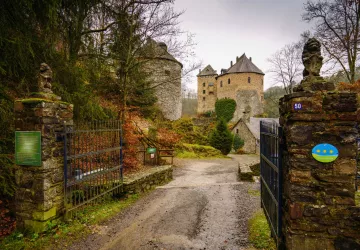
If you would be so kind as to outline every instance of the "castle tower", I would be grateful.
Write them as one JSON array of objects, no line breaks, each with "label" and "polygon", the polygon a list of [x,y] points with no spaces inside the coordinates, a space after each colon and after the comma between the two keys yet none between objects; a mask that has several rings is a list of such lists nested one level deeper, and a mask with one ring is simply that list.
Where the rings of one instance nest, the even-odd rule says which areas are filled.
[{"label": "castle tower", "polygon": [[144,66],[144,70],[150,74],[150,79],[152,82],[152,87],[154,87],[157,99],[157,105],[160,109],[166,119],[172,120],[176,120],[181,118],[182,110],[181,87],[181,74],[183,65],[178,61],[168,52],[166,43],[161,42],[157,43],[156,41],[149,39],[149,45],[152,46],[152,50],[153,56],[146,59],[150,59]]},{"label": "castle tower", "polygon": [[264,93],[264,74],[252,61],[251,57],[248,59],[244,53],[239,59],[237,56],[235,64],[230,63],[230,68],[221,70],[221,74],[216,77],[217,87],[217,99],[230,98],[235,100],[237,104],[236,110],[234,114],[233,122],[237,121],[241,118],[246,119],[263,113]]},{"label": "castle tower", "polygon": [[209,111],[214,111],[215,109],[215,104],[217,97],[217,87],[216,80],[217,74],[215,70],[210,66],[212,65],[208,65],[202,71],[201,70],[197,76],[198,84],[198,108],[197,112],[198,114],[203,113]]}]

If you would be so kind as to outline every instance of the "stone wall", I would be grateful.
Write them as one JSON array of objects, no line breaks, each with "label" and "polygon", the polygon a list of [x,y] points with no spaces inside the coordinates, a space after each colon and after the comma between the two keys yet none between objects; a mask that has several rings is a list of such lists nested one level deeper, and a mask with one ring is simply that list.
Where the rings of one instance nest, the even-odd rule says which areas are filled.
[{"label": "stone wall", "polygon": [[199,113],[203,113],[209,111],[215,111],[215,104],[217,97],[217,87],[216,78],[215,80],[216,75],[212,75],[208,76],[202,76],[197,78],[198,82],[198,107],[197,112]]},{"label": "stone wall", "polygon": [[247,153],[252,154],[256,153],[256,140],[255,138],[247,126],[243,121],[241,121],[236,124],[236,126],[232,129],[232,133],[234,134],[238,134],[243,141],[244,139],[244,146],[241,148],[244,153]]},{"label": "stone wall", "polygon": [[260,99],[259,96],[259,92],[256,90],[238,90],[236,93],[235,102],[236,100],[236,109],[234,113],[233,119],[230,121],[235,122],[242,118],[246,120],[250,118],[263,113],[263,104]]},{"label": "stone wall", "polygon": [[60,134],[63,130],[63,124],[72,124],[73,110],[73,105],[67,103],[36,98],[31,99],[17,100],[15,103],[15,127],[17,131],[41,131],[42,162],[41,166],[18,166],[16,172],[16,182],[18,186],[15,197],[16,201],[16,208],[17,224],[19,228],[26,228],[36,232],[44,231],[47,221],[58,218],[64,211],[63,155],[63,142],[57,139]]},{"label": "stone wall", "polygon": [[144,69],[146,72],[150,73],[150,79],[152,82],[152,86],[155,87],[155,92],[158,99],[157,104],[160,109],[163,113],[165,118],[172,120],[176,120],[181,117],[182,109],[181,84],[181,77],[182,65],[178,62],[170,60],[158,58],[151,60],[145,64]]},{"label": "stone wall", "polygon": [[[280,122],[284,130],[284,154],[283,177],[284,181],[283,228],[286,249],[360,249],[360,207],[355,207],[355,193],[356,153],[357,149],[356,140],[358,136],[357,124],[359,120],[360,114],[358,99],[355,93],[334,91],[329,83],[324,84],[319,81],[312,84],[308,82],[303,86],[323,88],[318,91],[311,91],[307,89],[285,96],[281,101],[280,111],[281,115]],[[339,152],[338,158],[332,163],[320,163],[312,157],[312,150],[315,145],[328,142],[337,148]],[[295,104],[302,104],[302,109],[295,111]]]},{"label": "stone wall", "polygon": [[124,177],[124,193],[128,193],[131,194],[136,193],[140,193],[151,190],[155,187],[166,183],[172,180],[172,175],[173,171],[172,166],[166,165],[168,166],[162,166],[154,167],[143,172],[127,176]]}]

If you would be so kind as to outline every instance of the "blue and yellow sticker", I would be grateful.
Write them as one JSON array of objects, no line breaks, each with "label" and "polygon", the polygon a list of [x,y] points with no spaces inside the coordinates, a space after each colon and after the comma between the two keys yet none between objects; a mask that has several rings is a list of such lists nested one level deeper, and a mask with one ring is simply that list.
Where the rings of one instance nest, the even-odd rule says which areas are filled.
[{"label": "blue and yellow sticker", "polygon": [[327,163],[335,161],[338,157],[339,153],[338,154],[338,149],[334,146],[330,144],[328,144],[324,143],[326,144],[319,144],[315,146],[312,150],[312,156],[318,161],[323,163]]}]

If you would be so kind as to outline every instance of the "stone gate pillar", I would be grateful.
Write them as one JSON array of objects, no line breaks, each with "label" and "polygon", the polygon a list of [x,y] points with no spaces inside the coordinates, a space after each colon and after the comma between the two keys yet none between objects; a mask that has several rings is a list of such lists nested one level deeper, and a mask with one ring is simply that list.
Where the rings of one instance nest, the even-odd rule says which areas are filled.
[{"label": "stone gate pillar", "polygon": [[15,194],[16,204],[17,227],[28,229],[35,232],[40,232],[44,230],[48,221],[56,219],[63,213],[64,207],[64,197],[63,192],[64,188],[63,153],[63,143],[60,139],[64,124],[72,124],[73,110],[73,105],[60,101],[61,98],[53,94],[51,90],[51,78],[52,74],[51,70],[46,64],[42,64],[40,69],[39,84],[39,92],[33,94],[28,98],[15,101],[15,125],[16,131],[41,131],[41,161],[38,166],[24,165],[17,166],[15,177],[18,186]]},{"label": "stone gate pillar", "polygon": [[[280,122],[284,130],[284,141],[283,174],[284,186],[283,195],[284,203],[282,208],[283,214],[283,227],[284,241],[286,249],[312,250],[319,249],[360,249],[360,208],[355,206],[355,191],[356,157],[357,150],[356,139],[358,137],[357,122],[360,116],[357,93],[336,91],[333,83],[326,82],[319,74],[322,63],[322,58],[320,52],[320,43],[315,39],[309,39],[304,48],[303,61],[305,66],[304,79],[293,94],[287,95],[280,100]],[[315,149],[315,153],[330,156],[321,158],[325,161],[335,157],[338,149],[338,157],[335,161],[326,163],[320,162],[313,157],[312,152],[315,146],[326,143],[333,145],[336,149],[319,146]]]}]

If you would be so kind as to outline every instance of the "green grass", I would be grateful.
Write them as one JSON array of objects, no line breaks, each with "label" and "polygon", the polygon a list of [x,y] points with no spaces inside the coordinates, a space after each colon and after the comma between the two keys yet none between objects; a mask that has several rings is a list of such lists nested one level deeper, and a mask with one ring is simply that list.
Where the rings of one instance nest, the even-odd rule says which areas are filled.
[{"label": "green grass", "polygon": [[258,210],[249,221],[249,240],[252,245],[257,249],[261,249],[274,250],[276,249],[276,245],[274,240],[271,236],[271,231],[265,216],[262,210]]},{"label": "green grass", "polygon": [[138,199],[146,194],[139,195],[135,194],[119,200],[110,199],[100,204],[88,206],[74,215],[74,219],[67,221],[69,222],[52,223],[48,223],[46,232],[38,234],[27,232],[21,232],[17,231],[5,238],[0,243],[0,249],[8,250],[45,249],[54,249],[55,247],[60,248],[65,248],[82,237],[84,237],[91,233],[91,227],[112,217],[124,209],[135,203]]},{"label": "green grass", "polygon": [[248,194],[253,196],[260,197],[261,196],[260,191],[260,190],[249,189],[248,192]]}]

